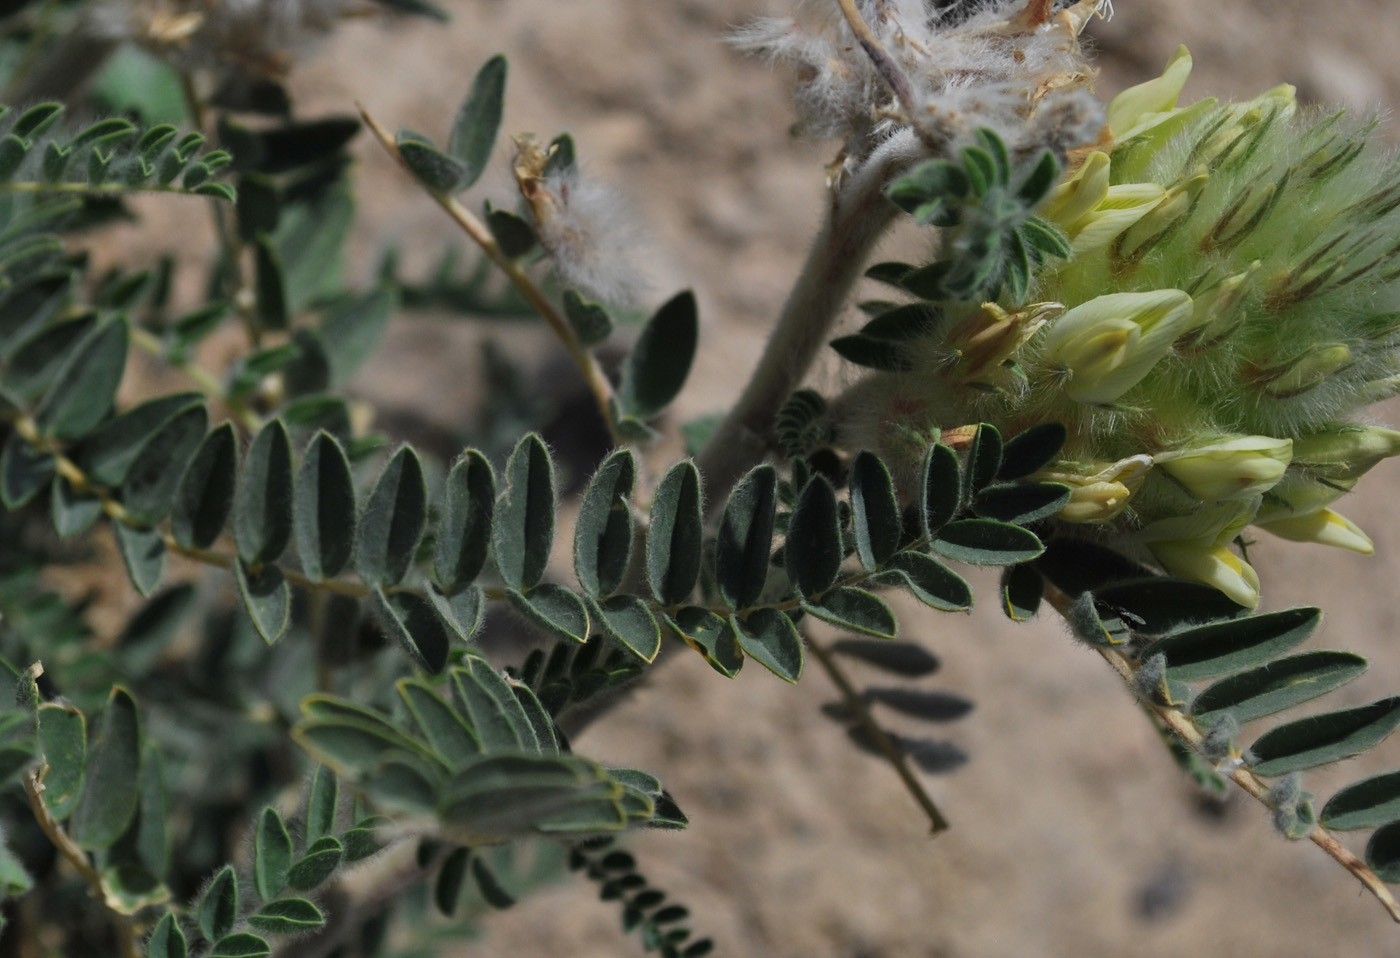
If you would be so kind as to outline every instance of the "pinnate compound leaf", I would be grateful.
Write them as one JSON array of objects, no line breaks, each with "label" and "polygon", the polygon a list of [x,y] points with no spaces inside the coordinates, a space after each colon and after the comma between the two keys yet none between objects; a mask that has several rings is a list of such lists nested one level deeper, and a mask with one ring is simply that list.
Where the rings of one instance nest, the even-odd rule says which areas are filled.
[{"label": "pinnate compound leaf", "polygon": [[934,673],[940,668],[940,662],[934,655],[915,643],[902,641],[887,641],[868,639],[841,639],[831,645],[832,651],[856,659],[874,667],[908,678],[920,678]]},{"label": "pinnate compound leaf", "polygon": [[165,520],[174,506],[179,485],[185,469],[204,440],[208,422],[208,412],[202,404],[190,406],[172,417],[146,441],[124,477],[121,490],[123,507],[136,523],[152,524]]},{"label": "pinnate compound leaf", "polygon": [[293,889],[300,891],[308,891],[317,887],[329,878],[339,866],[344,856],[344,851],[341,841],[334,836],[326,835],[314,840],[308,847],[306,854],[292,865],[288,873],[287,885]]},{"label": "pinnate compound leaf", "polygon": [[265,934],[278,934],[289,935],[306,933],[319,929],[325,922],[325,917],[319,908],[309,900],[293,897],[269,901],[248,919],[253,928]]},{"label": "pinnate compound leaf", "polygon": [[712,667],[721,674],[731,678],[738,674],[743,665],[744,657],[736,637],[727,620],[701,607],[687,606],[676,611],[675,615],[665,617],[666,622],[674,633],[693,649],[701,654]]},{"label": "pinnate compound leaf", "polygon": [[657,488],[653,501],[646,544],[646,569],[651,591],[660,604],[668,607],[678,605],[686,600],[694,589],[700,573],[703,548],[703,527],[700,476],[693,462],[681,461],[670,468]]},{"label": "pinnate compound leaf", "polygon": [[502,122],[504,93],[507,76],[507,62],[505,56],[497,55],[486,61],[474,78],[469,92],[456,113],[448,139],[448,151],[462,168],[453,188],[464,191],[478,180],[488,165]]},{"label": "pinnate compound leaf", "polygon": [[1336,793],[1325,805],[1320,816],[1320,822],[1324,827],[1334,830],[1349,830],[1375,827],[1400,820],[1400,771],[1393,771],[1368,778],[1345,787]]},{"label": "pinnate compound leaf", "polygon": [[1177,632],[1156,641],[1143,650],[1140,657],[1143,662],[1157,654],[1165,654],[1167,662],[1167,677],[1177,681],[1191,681],[1226,674],[1270,661],[1309,638],[1321,620],[1321,610],[1313,607],[1299,607],[1223,622],[1217,622]]},{"label": "pinnate compound leaf", "polygon": [[1208,724],[1218,715],[1228,711],[1238,722],[1243,723],[1288,709],[1321,696],[1366,672],[1368,664],[1361,656],[1342,651],[1319,650],[1276,659],[1256,668],[1218,681],[1200,693],[1191,701],[1191,715],[1199,723]]},{"label": "pinnate compound leaf", "polygon": [[644,420],[659,414],[681,392],[690,371],[698,339],[698,314],[694,294],[686,290],[663,304],[645,326],[624,366],[618,397],[625,415]]},{"label": "pinnate compound leaf", "polygon": [[956,454],[948,447],[941,444],[933,444],[929,449],[923,461],[921,477],[922,495],[920,500],[921,516],[925,535],[931,539],[956,515],[962,504],[962,487],[961,468]]},{"label": "pinnate compound leaf", "polygon": [[544,444],[537,435],[531,433],[522,438],[511,454],[507,467],[507,486],[495,509],[494,542],[497,567],[506,585],[519,591],[529,590],[539,582],[547,566],[555,532],[555,491],[552,461]]},{"label": "pinnate compound leaf", "polygon": [[631,554],[633,529],[630,501],[635,482],[636,466],[632,451],[624,448],[613,452],[596,471],[582,500],[574,538],[574,569],[584,593],[594,598],[612,594],[618,589],[626,573]]},{"label": "pinnate compound leaf", "polygon": [[850,493],[854,535],[857,554],[866,571],[874,571],[883,565],[898,549],[902,526],[901,514],[889,470],[879,458],[868,452],[860,452],[852,463],[850,475]]},{"label": "pinnate compound leaf", "polygon": [[1271,777],[1336,762],[1360,753],[1379,743],[1400,724],[1400,696],[1394,696],[1359,707],[1311,716],[1276,727],[1254,741],[1249,749],[1255,758],[1249,767],[1258,775]]},{"label": "pinnate compound leaf", "polygon": [[1068,438],[1068,431],[1063,424],[1056,422],[1046,422],[1030,427],[1004,444],[1001,466],[996,475],[997,480],[1007,482],[1027,478],[1053,462]]},{"label": "pinnate compound leaf", "polygon": [[844,555],[835,491],[825,476],[817,475],[804,488],[790,520],[784,551],[788,574],[800,594],[809,598],[817,596],[831,588],[837,578]]},{"label": "pinnate compound leaf", "polygon": [[285,885],[293,854],[292,842],[282,817],[274,808],[268,807],[262,812],[255,835],[253,871],[255,887],[259,896],[265,901],[272,901]]},{"label": "pinnate compound leaf", "polygon": [[746,654],[784,680],[795,683],[801,677],[804,661],[804,651],[801,637],[791,619],[777,609],[759,608],[742,619],[737,616],[730,616],[730,625],[740,646]]},{"label": "pinnate compound leaf", "polygon": [[371,593],[370,608],[381,627],[429,674],[439,674],[446,667],[451,641],[447,625],[428,600],[409,592],[385,593],[383,589],[376,586]]},{"label": "pinnate compound leaf", "polygon": [[1056,514],[1069,502],[1071,491],[1067,485],[1046,482],[1042,483],[1000,483],[984,487],[973,502],[973,511],[980,517],[1020,525],[1024,525]]},{"label": "pinnate compound leaf", "polygon": [[515,590],[507,590],[507,599],[514,609],[533,624],[562,640],[582,643],[587,641],[590,623],[587,606],[583,599],[565,587],[550,583],[544,583],[537,586],[528,593],[522,593]]},{"label": "pinnate compound leaf", "polygon": [[1002,608],[1005,614],[1014,621],[1027,621],[1036,615],[1044,595],[1045,585],[1044,579],[1032,565],[1026,564],[1007,566],[1002,575],[1000,588]]},{"label": "pinnate compound leaf", "polygon": [[128,344],[128,328],[125,320],[119,318],[100,326],[84,338],[58,371],[45,397],[35,410],[34,418],[41,432],[48,437],[57,440],[74,440],[84,436],[102,421],[111,409],[125,366]]},{"label": "pinnate compound leaf", "polygon": [[293,519],[293,484],[291,443],[286,427],[281,420],[273,419],[260,430],[251,444],[235,503],[234,534],[239,556],[248,564],[253,565],[275,561],[285,549],[292,535]]},{"label": "pinnate compound leaf", "polygon": [[271,945],[260,936],[246,932],[239,932],[222,938],[215,943],[207,958],[264,958],[271,955]]},{"label": "pinnate compound leaf", "polygon": [[1024,562],[1037,558],[1043,551],[1043,545],[1035,535],[1022,527],[986,519],[957,520],[943,527],[930,545],[934,551],[950,559],[976,565],[1006,565]]},{"label": "pinnate compound leaf", "polygon": [[801,607],[813,616],[845,630],[883,638],[894,638],[898,629],[897,621],[892,611],[881,599],[869,592],[851,587],[840,587],[826,592],[820,599],[804,602]]},{"label": "pinnate compound leaf", "polygon": [[328,433],[321,430],[309,444],[298,472],[294,495],[294,531],[297,549],[304,573],[313,581],[319,582],[337,575],[349,563],[354,545],[357,513],[356,497],[349,461],[340,443]]},{"label": "pinnate compound leaf", "polygon": [[596,602],[593,606],[600,625],[608,636],[630,651],[645,662],[651,663],[660,649],[661,641],[660,627],[645,603],[639,597],[628,595],[618,595]]},{"label": "pinnate compound leaf", "polygon": [[491,538],[496,495],[494,474],[488,460],[477,450],[469,449],[454,463],[445,483],[443,512],[437,531],[434,571],[438,582],[446,593],[475,580],[485,563]]},{"label": "pinnate compound leaf", "polygon": [[165,542],[158,530],[134,528],[117,521],[113,526],[119,550],[129,576],[137,592],[144,597],[149,597],[159,585],[164,573],[166,556]]},{"label": "pinnate compound leaf", "polygon": [[235,577],[240,597],[258,634],[269,644],[275,643],[285,631],[289,623],[291,607],[290,587],[282,571],[278,566],[268,563],[255,567],[251,566],[241,558],[236,558],[234,564]]},{"label": "pinnate compound leaf", "polygon": [[112,846],[132,822],[140,796],[141,754],[141,722],[132,693],[116,685],[106,699],[106,709],[102,710],[101,737],[90,747],[81,791],[69,825],[69,832],[78,846],[92,851]]},{"label": "pinnate compound leaf", "polygon": [[736,485],[727,502],[720,524],[715,548],[716,579],[722,599],[731,609],[745,609],[756,603],[762,594],[769,568],[776,514],[777,492],[777,472],[773,466],[765,464],[755,468]]},{"label": "pinnate compound leaf", "polygon": [[184,934],[173,913],[166,911],[155,927],[146,944],[146,958],[188,958],[188,945]]},{"label": "pinnate compound leaf", "polygon": [[218,539],[233,507],[235,496],[235,477],[237,473],[237,442],[233,425],[226,421],[207,435],[181,478],[173,509],[171,529],[176,541],[185,548],[208,548]]},{"label": "pinnate compound leaf", "polygon": [[44,801],[52,817],[61,822],[73,811],[81,794],[86,762],[86,722],[83,713],[74,707],[55,703],[45,703],[38,706],[39,744],[43,759],[48,768],[44,778]]},{"label": "pinnate compound leaf", "polygon": [[356,536],[355,565],[360,578],[368,585],[375,587],[390,587],[400,582],[411,566],[427,521],[427,492],[421,461],[411,446],[403,446],[390,460],[381,474],[366,504]]},{"label": "pinnate compound leaf", "polygon": [[239,903],[239,892],[237,875],[232,865],[225,865],[208,885],[204,892],[197,910],[198,926],[203,936],[212,941],[224,938],[232,928],[238,917]]}]

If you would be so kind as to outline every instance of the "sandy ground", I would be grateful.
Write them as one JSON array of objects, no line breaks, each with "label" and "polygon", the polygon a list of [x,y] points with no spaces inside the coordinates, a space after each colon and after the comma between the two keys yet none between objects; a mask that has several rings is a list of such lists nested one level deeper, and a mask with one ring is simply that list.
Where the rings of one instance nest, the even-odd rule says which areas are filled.
[{"label": "sandy ground", "polygon": [[[929,684],[975,697],[978,709],[946,734],[973,756],[956,774],[927,781],[954,829],[929,842],[921,816],[889,768],[854,750],[817,710],[834,692],[815,668],[794,688],[753,666],[730,683],[692,657],[674,665],[577,744],[588,755],[660,773],[693,820],[688,833],[643,835],[632,844],[648,877],[693,909],[696,932],[716,937],[722,954],[862,958],[955,956],[1380,955],[1400,953],[1400,930],[1318,849],[1277,838],[1262,809],[1238,796],[1222,809],[1205,810],[1117,681],[1098,658],[1071,643],[1055,620],[1014,627],[995,610],[992,579],[976,578],[983,602],[971,616],[935,616],[904,606],[904,629],[942,657],[945,669]],[[827,147],[792,142],[783,79],[727,50],[718,38],[749,15],[785,12],[783,0],[481,0],[448,3],[457,19],[448,27],[408,23],[387,34],[365,23],[344,29],[295,75],[298,102],[309,115],[362,101],[387,124],[443,133],[476,66],[497,50],[511,55],[507,129],[548,135],[570,129],[589,170],[622,186],[648,228],[654,303],[687,285],[698,292],[704,323],[698,366],[676,409],[680,419],[717,410],[750,369],[818,217]],[[1187,93],[1245,96],[1289,79],[1304,98],[1386,108],[1400,103],[1400,10],[1386,0],[1121,2],[1116,20],[1093,27],[1109,91],[1156,73],[1178,43],[1189,44],[1198,64]],[[1346,511],[1374,535],[1379,555],[1372,559],[1267,541],[1257,551],[1267,607],[1319,603],[1330,613],[1316,647],[1343,647],[1373,656],[1372,673],[1332,699],[1364,702],[1400,688],[1395,615],[1388,603],[1400,568],[1400,532],[1389,504],[1400,470],[1393,466],[1368,480]],[[460,325],[403,320],[360,388],[387,407],[413,408],[450,430],[470,422],[475,332]],[[491,920],[489,935],[464,955],[580,958],[640,954],[639,943],[619,936],[617,911],[581,882],[556,887]],[[391,235],[402,238],[410,263],[427,263],[452,233],[436,209],[361,137],[364,222],[355,242],[362,267]],[[1400,743],[1308,784],[1323,797],[1366,772],[1400,764]],[[508,200],[505,178],[498,173],[473,195]]]}]

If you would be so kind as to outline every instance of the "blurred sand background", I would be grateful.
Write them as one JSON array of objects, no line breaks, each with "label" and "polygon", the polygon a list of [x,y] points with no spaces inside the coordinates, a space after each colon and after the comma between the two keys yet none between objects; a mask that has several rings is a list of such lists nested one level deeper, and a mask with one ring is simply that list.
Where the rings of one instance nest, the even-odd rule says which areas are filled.
[{"label": "blurred sand background", "polygon": [[[688,832],[643,835],[630,844],[650,880],[692,908],[695,932],[715,937],[722,955],[857,958],[1214,954],[1283,956],[1400,954],[1400,927],[1311,843],[1291,845],[1275,834],[1263,809],[1239,794],[1222,808],[1206,808],[1103,661],[1070,642],[1054,618],[1014,627],[996,611],[993,578],[975,577],[981,601],[971,616],[936,615],[902,605],[904,631],[943,658],[944,670],[924,684],[972,696],[978,707],[965,721],[932,730],[971,752],[972,761],[954,774],[926,781],[954,828],[936,840],[889,768],[854,749],[817,710],[835,694],[816,666],[793,688],[753,665],[732,683],[686,655],[575,744],[587,755],[659,773],[693,820]],[[445,135],[452,111],[480,62],[498,50],[511,57],[506,131],[573,132],[587,170],[623,188],[649,232],[654,305],[684,286],[696,289],[704,320],[698,365],[673,414],[680,420],[717,411],[750,370],[819,216],[824,166],[835,148],[791,141],[785,78],[726,49],[724,31],[753,15],[786,13],[784,0],[447,0],[453,24],[404,23],[387,32],[369,23],[346,26],[293,74],[294,99],[304,115],[350,110],[362,99],[383,123]],[[1197,64],[1186,95],[1248,96],[1287,79],[1305,100],[1393,109],[1400,101],[1400,11],[1388,0],[1120,1],[1114,21],[1092,25],[1107,93],[1156,74],[1179,42],[1189,45]],[[1400,466],[1380,467],[1345,508],[1376,539],[1375,559],[1268,540],[1255,551],[1268,607],[1319,603],[1329,616],[1313,647],[1347,647],[1373,658],[1372,673],[1326,701],[1360,703],[1400,689],[1400,638],[1392,605],[1400,562],[1400,524],[1392,507]],[[358,388],[390,412],[409,410],[448,430],[463,430],[472,417],[478,332],[461,323],[400,319]],[[592,884],[577,880],[550,889],[489,920],[489,935],[463,955],[597,958],[642,954],[637,938],[620,935],[616,906],[598,901]],[[390,237],[401,239],[409,268],[425,267],[454,233],[440,213],[364,135],[358,139],[363,217],[355,247],[362,272]],[[1367,772],[1400,765],[1400,739],[1335,774],[1310,776],[1307,787],[1323,797]],[[512,203],[502,164],[471,196]],[[542,369],[553,348],[542,336],[523,351]],[[841,380],[834,367],[817,374],[826,386]]]}]

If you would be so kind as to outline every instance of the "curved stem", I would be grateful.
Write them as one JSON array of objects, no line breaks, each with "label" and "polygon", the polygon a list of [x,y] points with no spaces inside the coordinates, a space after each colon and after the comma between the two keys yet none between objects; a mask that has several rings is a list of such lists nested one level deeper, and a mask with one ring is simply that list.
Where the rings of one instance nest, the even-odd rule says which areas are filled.
[{"label": "curved stem", "polygon": [[897,210],[882,194],[883,187],[921,152],[912,134],[900,133],[887,140],[840,186],[834,187],[826,221],[813,245],[746,389],[707,442],[696,462],[706,481],[706,496],[713,508],[722,508],[730,490],[744,472],[763,460],[773,446],[773,424],[780,407],[801,384],[835,324],[874,247],[892,223]]},{"label": "curved stem", "polygon": [[934,837],[951,827],[910,767],[907,757],[897,746],[886,731],[874,720],[867,700],[862,697],[845,673],[830,650],[804,633],[806,644],[843,696],[845,707],[867,732],[885,760],[893,767],[907,790],[927,816],[930,823],[930,837]]},{"label": "curved stem", "polygon": [[[580,342],[565,317],[518,261],[506,256],[486,226],[450,193],[424,189],[433,199],[482,250],[485,255],[501,270],[551,328],[582,375],[595,400],[604,423],[615,446],[627,444],[617,431],[613,414],[614,390],[595,357]],[[362,104],[357,104],[362,118],[388,153],[407,169],[392,136],[371,116]]]},{"label": "curved stem", "polygon": [[[1365,863],[1324,827],[1317,824],[1309,836],[1310,840],[1354,876],[1379,902],[1396,922],[1400,924],[1400,905],[1383,882]],[[1181,740],[1204,758],[1203,735],[1192,721],[1178,709],[1149,702],[1144,705]],[[1269,786],[1247,768],[1239,766],[1228,772],[1220,772],[1261,804],[1269,806],[1268,794]],[[1133,687],[1136,665],[1122,653],[1113,648],[1098,648],[1099,652],[1129,686]],[[1064,617],[1073,602],[1067,594],[1047,584],[1046,599]]]}]

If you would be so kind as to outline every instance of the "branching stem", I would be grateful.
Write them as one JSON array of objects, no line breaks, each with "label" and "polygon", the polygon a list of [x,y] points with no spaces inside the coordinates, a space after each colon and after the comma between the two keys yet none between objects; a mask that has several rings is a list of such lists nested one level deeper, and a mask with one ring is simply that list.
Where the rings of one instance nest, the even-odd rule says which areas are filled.
[{"label": "branching stem", "polygon": [[[1400,905],[1383,882],[1363,861],[1321,825],[1316,825],[1310,835],[1310,840],[1348,871],[1375,897],[1396,922],[1400,924]],[[1182,741],[1204,758],[1203,736],[1192,721],[1178,709],[1147,702],[1147,707]],[[1247,768],[1240,766],[1230,771],[1220,773],[1267,807],[1269,786]],[[1100,647],[1099,652],[1129,686],[1133,687],[1136,667],[1130,659],[1116,649]],[[1063,616],[1067,615],[1072,601],[1069,596],[1047,584],[1046,599]]]},{"label": "branching stem", "polygon": [[950,827],[948,822],[931,798],[911,768],[907,757],[874,719],[868,702],[845,674],[832,652],[822,644],[804,633],[806,644],[833,683],[842,694],[845,708],[868,733],[881,754],[896,772],[909,793],[928,817],[930,824],[930,837],[935,837]]},{"label": "branching stem", "polygon": [[[567,320],[556,306],[544,293],[531,275],[518,261],[506,256],[486,226],[450,193],[424,188],[433,199],[482,250],[485,255],[501,270],[551,328],[582,375],[594,399],[614,445],[618,446],[626,444],[617,431],[613,416],[614,390],[595,357],[581,344]],[[386,151],[407,170],[393,137],[371,116],[362,104],[357,104],[362,117]]]}]

